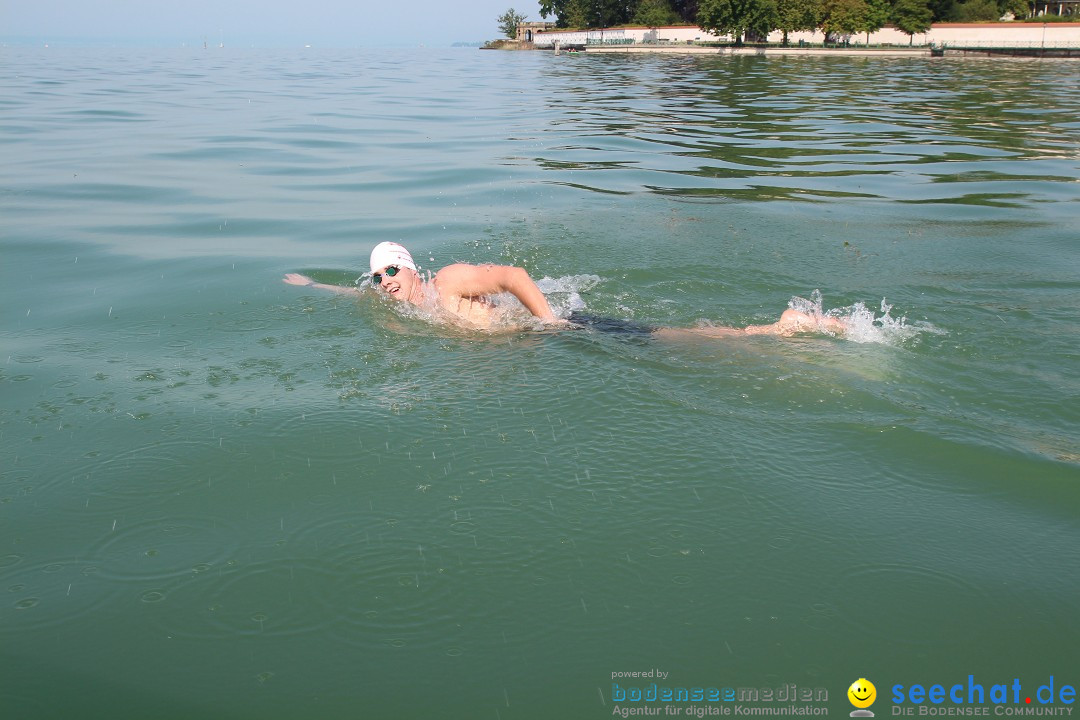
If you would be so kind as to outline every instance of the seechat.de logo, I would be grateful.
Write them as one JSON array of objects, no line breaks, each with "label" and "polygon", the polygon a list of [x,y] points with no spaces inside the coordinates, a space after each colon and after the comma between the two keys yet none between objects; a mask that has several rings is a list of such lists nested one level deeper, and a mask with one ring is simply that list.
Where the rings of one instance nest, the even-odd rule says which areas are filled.
[{"label": "seechat.de logo", "polygon": [[867,709],[873,704],[876,699],[876,688],[871,682],[864,678],[861,678],[852,683],[848,690],[847,694],[849,700],[856,710],[850,713],[850,717],[874,717],[874,713]]}]

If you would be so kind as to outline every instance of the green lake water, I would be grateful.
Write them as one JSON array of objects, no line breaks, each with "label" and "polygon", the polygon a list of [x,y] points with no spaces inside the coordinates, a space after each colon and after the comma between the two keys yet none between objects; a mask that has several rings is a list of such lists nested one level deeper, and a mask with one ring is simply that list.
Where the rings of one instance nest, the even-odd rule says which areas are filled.
[{"label": "green lake water", "polygon": [[[0,711],[13,718],[608,718],[619,707],[665,708],[664,702],[618,703],[625,686],[825,688],[828,716],[848,716],[847,686],[860,677],[878,685],[877,717],[891,716],[892,686],[968,683],[1080,684],[1080,246],[1080,65],[1071,61],[949,59],[603,57],[461,51],[96,50],[0,49]],[[350,285],[381,240],[402,241],[428,270],[456,261],[521,264],[538,280],[556,309],[662,326],[765,323],[804,299],[860,321],[855,335],[672,342],[586,330],[484,334],[440,329],[375,297],[321,294],[280,282],[287,271]],[[613,673],[657,670],[667,679],[613,679]]]}]

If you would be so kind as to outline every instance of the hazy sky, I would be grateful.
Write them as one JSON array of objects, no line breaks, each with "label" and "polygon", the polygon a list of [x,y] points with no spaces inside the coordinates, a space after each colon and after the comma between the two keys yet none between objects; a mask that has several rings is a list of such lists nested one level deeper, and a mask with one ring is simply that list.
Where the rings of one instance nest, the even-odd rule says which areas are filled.
[{"label": "hazy sky", "polygon": [[317,47],[448,45],[458,41],[471,42],[499,38],[496,17],[512,7],[532,20],[539,20],[537,0],[466,0],[457,3],[444,0],[390,0],[378,3],[365,0],[105,0],[0,0],[0,38],[8,42],[50,42],[61,44],[72,39],[97,43],[120,42],[172,46],[201,44],[204,37],[211,45],[223,41],[227,47],[301,46],[307,44]]}]

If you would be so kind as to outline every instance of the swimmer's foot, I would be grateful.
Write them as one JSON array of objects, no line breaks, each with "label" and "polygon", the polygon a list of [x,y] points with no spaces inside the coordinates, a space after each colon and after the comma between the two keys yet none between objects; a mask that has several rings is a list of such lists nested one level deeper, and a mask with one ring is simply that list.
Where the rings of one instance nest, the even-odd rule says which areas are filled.
[{"label": "swimmer's foot", "polygon": [[759,325],[745,327],[744,332],[751,335],[768,334],[786,337],[801,333],[824,332],[828,334],[838,336],[843,335],[847,328],[846,323],[839,319],[827,316],[815,316],[793,309],[787,309],[781,316],[780,320],[770,325]]}]

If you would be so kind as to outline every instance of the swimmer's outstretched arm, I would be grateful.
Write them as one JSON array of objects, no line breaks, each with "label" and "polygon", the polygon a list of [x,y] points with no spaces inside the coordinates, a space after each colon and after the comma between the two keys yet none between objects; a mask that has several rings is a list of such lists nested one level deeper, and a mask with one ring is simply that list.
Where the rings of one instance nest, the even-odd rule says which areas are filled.
[{"label": "swimmer's outstretched arm", "polygon": [[847,328],[847,324],[837,318],[823,317],[819,320],[808,314],[792,309],[787,309],[776,323],[764,325],[751,325],[744,328],[738,328],[719,326],[710,326],[694,328],[662,328],[654,331],[654,335],[663,338],[676,339],[693,335],[711,337],[734,337],[750,335],[771,335],[787,337],[800,333],[825,331],[835,335],[843,335]]},{"label": "swimmer's outstretched arm", "polygon": [[332,292],[348,294],[360,292],[358,288],[325,284],[316,282],[311,278],[301,274],[293,273],[289,273],[284,276],[283,281],[288,284],[302,286],[311,287],[322,290],[327,290]]}]

